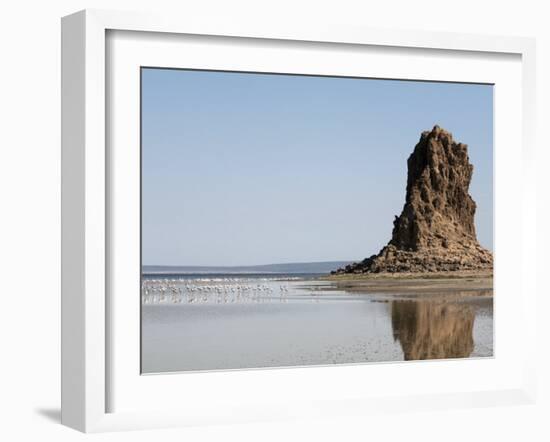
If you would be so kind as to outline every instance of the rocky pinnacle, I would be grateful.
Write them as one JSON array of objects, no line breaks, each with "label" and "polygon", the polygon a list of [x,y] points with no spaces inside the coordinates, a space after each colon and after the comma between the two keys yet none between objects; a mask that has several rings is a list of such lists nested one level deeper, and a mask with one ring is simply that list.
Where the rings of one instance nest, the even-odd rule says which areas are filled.
[{"label": "rocky pinnacle", "polygon": [[332,273],[430,272],[492,269],[493,259],[491,252],[481,247],[477,240],[474,222],[476,204],[468,192],[473,172],[473,166],[469,161],[467,145],[455,142],[451,134],[436,125],[432,130],[423,132],[407,162],[408,172],[405,204],[400,215],[395,217],[391,241],[378,253],[360,262],[349,265]]}]

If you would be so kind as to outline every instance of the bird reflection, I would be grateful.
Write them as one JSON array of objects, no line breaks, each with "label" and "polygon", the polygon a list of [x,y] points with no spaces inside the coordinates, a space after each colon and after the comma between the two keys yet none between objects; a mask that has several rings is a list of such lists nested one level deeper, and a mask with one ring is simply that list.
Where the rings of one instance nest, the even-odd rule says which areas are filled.
[{"label": "bird reflection", "polygon": [[473,334],[473,327],[475,315],[473,307],[467,304],[447,303],[443,301],[413,301],[405,300],[392,302],[391,312],[393,333],[394,339],[399,341],[403,350],[405,360],[439,359],[452,358],[466,358],[472,353],[474,347]]}]

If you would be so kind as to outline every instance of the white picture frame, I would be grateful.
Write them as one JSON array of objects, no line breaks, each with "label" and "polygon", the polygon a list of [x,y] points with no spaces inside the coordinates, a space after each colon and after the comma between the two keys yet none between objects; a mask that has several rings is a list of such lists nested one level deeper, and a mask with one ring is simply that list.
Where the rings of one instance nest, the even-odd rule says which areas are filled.
[{"label": "white picture frame", "polygon": [[[63,18],[62,27],[62,423],[84,432],[266,420],[329,415],[366,414],[372,412],[532,403],[535,395],[534,339],[523,339],[524,347],[508,373],[507,350],[497,351],[493,366],[486,365],[487,377],[494,368],[507,373],[485,388],[480,384],[448,391],[433,377],[431,389],[421,392],[404,388],[400,391],[352,392],[345,384],[331,389],[336,377],[355,379],[364,374],[365,367],[351,366],[205,373],[183,381],[186,375],[143,377],[134,368],[136,354],[117,352],[117,323],[136,320],[115,312],[112,296],[112,244],[118,231],[111,226],[113,206],[118,201],[111,193],[109,147],[115,137],[105,126],[114,117],[109,106],[110,83],[117,74],[107,69],[120,52],[110,51],[108,33],[140,33],[144,40],[131,42],[131,52],[147,38],[169,37],[176,44],[187,36],[215,36],[229,45],[236,41],[267,42],[301,50],[327,44],[335,51],[348,48],[375,48],[380,54],[398,47],[400,51],[426,50],[435,59],[464,54],[481,62],[492,55],[512,58],[518,70],[508,86],[510,99],[519,100],[508,115],[503,116],[499,127],[515,126],[510,133],[516,145],[509,148],[496,131],[496,162],[495,175],[506,174],[510,165],[522,162],[522,189],[506,189],[506,180],[495,181],[497,206],[499,192],[513,192],[521,201],[522,213],[510,214],[509,222],[500,224],[498,236],[513,232],[518,237],[507,250],[496,248],[495,292],[505,299],[496,307],[502,314],[502,337],[506,341],[506,316],[512,304],[506,301],[506,289],[518,291],[522,337],[534,336],[536,295],[535,271],[528,261],[535,256],[535,184],[534,167],[535,41],[526,38],[348,28],[344,26],[325,28],[309,25],[299,28],[278,24],[271,29],[252,23],[214,23],[185,18],[161,17],[148,14],[87,10]],[[450,373],[472,373],[484,367],[449,361],[438,367],[416,362],[404,370],[400,364],[378,364],[367,369],[377,376],[397,376],[400,371],[425,380],[443,367]],[[129,392],[136,388],[151,406],[113,406],[111,396],[116,388],[118,396],[128,394],[126,404],[136,400]],[[278,385],[277,381],[304,386],[294,395],[277,394],[275,390],[258,391],[261,385]],[[188,388],[184,404],[168,400],[167,389]],[[113,375],[128,361],[128,377],[138,383],[113,382]],[[507,257],[520,256],[520,278],[507,271],[507,266],[515,263]],[[215,385],[221,393],[209,393],[200,400],[201,390],[190,385]],[[457,81],[475,80],[463,72],[455,74]],[[239,397],[234,397],[237,390],[223,390],[228,383],[239,386]],[[395,68],[395,78],[413,78]],[[170,57],[170,48],[160,52],[155,46],[155,53]],[[135,327],[130,327],[129,339],[135,339]],[[140,59],[128,57],[128,67]],[[318,391],[319,382],[325,383],[325,390]],[[125,378],[118,373],[115,379]]]}]

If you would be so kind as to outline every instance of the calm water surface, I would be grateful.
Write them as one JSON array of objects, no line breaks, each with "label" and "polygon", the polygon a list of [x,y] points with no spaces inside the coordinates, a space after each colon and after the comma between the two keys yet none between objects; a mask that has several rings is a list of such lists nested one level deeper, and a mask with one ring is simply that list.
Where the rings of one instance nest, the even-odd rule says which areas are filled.
[{"label": "calm water surface", "polygon": [[142,291],[142,369],[143,373],[311,365],[493,356],[493,303],[487,292],[453,293],[417,297],[395,294],[361,294],[335,290],[333,283],[314,280],[311,275],[290,276],[256,275],[219,275],[155,276],[144,276]]}]

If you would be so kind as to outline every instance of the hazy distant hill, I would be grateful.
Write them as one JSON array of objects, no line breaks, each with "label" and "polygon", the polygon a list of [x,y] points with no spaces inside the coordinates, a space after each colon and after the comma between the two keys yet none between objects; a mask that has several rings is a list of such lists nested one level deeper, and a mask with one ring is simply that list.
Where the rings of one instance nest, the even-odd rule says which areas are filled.
[{"label": "hazy distant hill", "polygon": [[332,261],[330,262],[289,263],[281,264],[273,264],[250,266],[173,266],[151,265],[144,265],[142,268],[143,273],[149,274],[153,273],[166,274],[214,273],[281,273],[285,274],[292,273],[328,273],[339,268],[351,263],[353,261]]}]

